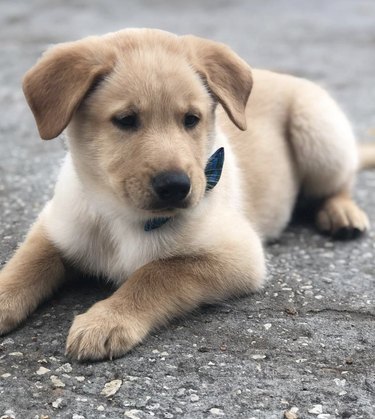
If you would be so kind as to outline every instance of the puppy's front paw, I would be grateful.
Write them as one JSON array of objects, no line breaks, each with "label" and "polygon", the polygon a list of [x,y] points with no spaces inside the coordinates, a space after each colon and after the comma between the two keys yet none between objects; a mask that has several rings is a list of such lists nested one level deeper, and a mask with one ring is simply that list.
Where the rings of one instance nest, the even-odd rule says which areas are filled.
[{"label": "puppy's front paw", "polygon": [[20,297],[20,293],[15,292],[11,292],[7,290],[0,286],[0,336],[6,334],[14,329],[24,320],[27,315],[26,303],[27,303],[26,299]]},{"label": "puppy's front paw", "polygon": [[127,352],[140,342],[147,333],[146,328],[142,327],[141,323],[135,319],[122,313],[115,312],[107,301],[103,301],[96,304],[84,314],[76,316],[68,335],[66,351],[66,355],[78,361],[111,359],[119,357]]}]

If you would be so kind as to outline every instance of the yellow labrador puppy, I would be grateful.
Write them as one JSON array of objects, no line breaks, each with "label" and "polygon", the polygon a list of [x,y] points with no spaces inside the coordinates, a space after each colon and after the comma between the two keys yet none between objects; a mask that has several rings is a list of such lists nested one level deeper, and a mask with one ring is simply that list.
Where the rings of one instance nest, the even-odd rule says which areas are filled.
[{"label": "yellow labrador puppy", "polygon": [[[207,302],[213,302],[259,289],[265,279],[265,265],[262,241],[278,236],[290,219],[298,194],[321,201],[317,216],[317,228],[333,235],[345,233],[354,236],[368,229],[368,219],[349,196],[360,158],[352,130],[345,116],[327,93],[309,81],[262,70],[253,70],[229,48],[221,44],[191,36],[177,36],[160,30],[133,29],[55,46],[24,76],[24,91],[43,139],[54,139],[67,127],[69,151],[60,172],[53,198],[47,204],[22,245],[0,274],[0,334],[7,333],[21,322],[65,280],[65,266],[72,264],[84,271],[106,277],[119,287],[111,297],[97,303],[85,313],[76,317],[70,330],[67,343],[67,355],[81,360],[119,357],[136,345],[154,328],[163,324],[169,319]],[[375,156],[365,153],[366,164],[372,164]]]}]

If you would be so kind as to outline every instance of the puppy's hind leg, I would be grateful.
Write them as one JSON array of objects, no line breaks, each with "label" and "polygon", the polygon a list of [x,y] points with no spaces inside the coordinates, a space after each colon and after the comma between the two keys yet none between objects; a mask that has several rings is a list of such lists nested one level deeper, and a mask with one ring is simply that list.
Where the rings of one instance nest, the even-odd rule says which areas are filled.
[{"label": "puppy's hind leg", "polygon": [[359,236],[369,228],[369,223],[367,215],[358,207],[351,197],[349,192],[344,190],[325,200],[322,205],[317,214],[316,221],[317,227],[323,232],[331,235],[339,239],[346,239],[355,238]]},{"label": "puppy's hind leg", "polygon": [[24,242],[13,257],[3,269],[0,273],[0,335],[7,333],[17,326],[36,308],[39,303],[50,295],[64,279],[65,273],[65,269],[57,250],[47,237],[39,220],[31,229]]},{"label": "puppy's hind leg", "polygon": [[369,228],[369,222],[366,215],[351,198],[351,190],[358,167],[358,149],[350,123],[334,101],[326,92],[317,86],[307,81],[302,81],[303,85],[293,103],[289,128],[289,134],[296,161],[301,184],[301,192],[306,197],[318,200],[322,202],[316,216],[316,224],[319,230],[338,238],[354,238],[358,236]]}]

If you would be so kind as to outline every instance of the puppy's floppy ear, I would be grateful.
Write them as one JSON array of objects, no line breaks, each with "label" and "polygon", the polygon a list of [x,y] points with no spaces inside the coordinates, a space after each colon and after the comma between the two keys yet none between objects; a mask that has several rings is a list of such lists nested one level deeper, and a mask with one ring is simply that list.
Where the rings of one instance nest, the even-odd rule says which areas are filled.
[{"label": "puppy's floppy ear", "polygon": [[91,37],[79,41],[61,44],[51,48],[42,57],[25,75],[23,81],[23,90],[29,105],[34,115],[41,138],[46,139],[52,139],[59,135],[66,127],[70,121],[73,114],[90,88],[97,79],[109,73],[113,67],[114,61],[114,55],[109,45],[104,45],[104,41],[97,37]]},{"label": "puppy's floppy ear", "polygon": [[181,37],[184,43],[185,42],[194,66],[199,73],[203,76],[212,92],[217,98],[234,124],[241,130],[246,130],[246,122],[245,109],[251,90],[253,84],[251,70],[248,64],[243,60],[228,47],[223,44],[189,35]]}]

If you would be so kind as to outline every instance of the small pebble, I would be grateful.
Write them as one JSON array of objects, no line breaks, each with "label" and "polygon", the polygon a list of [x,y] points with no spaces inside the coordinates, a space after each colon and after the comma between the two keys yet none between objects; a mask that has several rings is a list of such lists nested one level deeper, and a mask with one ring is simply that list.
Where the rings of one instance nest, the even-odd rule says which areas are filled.
[{"label": "small pebble", "polygon": [[176,394],[178,394],[176,395],[180,397],[184,395],[185,395],[186,391],[186,389],[182,387],[183,388],[180,388],[178,389]]},{"label": "small pebble", "polygon": [[140,419],[140,416],[137,415],[143,413],[142,411],[136,409],[132,409],[130,410],[125,411],[124,416],[131,419]]},{"label": "small pebble", "polygon": [[342,396],[347,394],[347,392],[345,391],[341,391],[340,393],[339,391],[339,396]]},{"label": "small pebble", "polygon": [[8,354],[10,355],[8,356],[18,357],[22,357],[24,356],[22,352],[12,352]]},{"label": "small pebble", "polygon": [[117,393],[117,392],[120,388],[122,384],[122,380],[117,379],[119,380],[114,380],[110,382],[106,383],[103,389],[100,394],[105,396],[106,397],[110,397]]},{"label": "small pebble", "polygon": [[284,415],[285,419],[298,419],[298,414],[297,416],[298,408],[299,407],[294,406],[284,412]]},{"label": "small pebble", "polygon": [[104,411],[105,409],[103,405],[99,405],[97,408],[98,411]]},{"label": "small pebble", "polygon": [[57,388],[61,388],[65,387],[65,385],[57,376],[53,375],[50,378],[54,387]]},{"label": "small pebble", "polygon": [[62,398],[58,398],[53,402],[52,403],[52,407],[56,409],[59,408],[60,408],[61,405],[63,400]]},{"label": "small pebble", "polygon": [[212,408],[208,411],[213,415],[220,416],[224,416],[225,414],[225,413],[222,409],[218,408]]},{"label": "small pebble", "polygon": [[289,410],[284,412],[284,418],[287,419],[298,419],[298,417],[297,413],[292,411],[293,410]]},{"label": "small pebble", "polygon": [[7,378],[11,376],[11,374],[9,373],[5,373],[0,376],[3,378]]},{"label": "small pebble", "polygon": [[11,338],[6,338],[6,340],[5,338],[1,344],[1,346],[11,345],[14,344],[14,340]]},{"label": "small pebble", "polygon": [[256,355],[252,355],[251,358],[255,360],[264,359],[266,358],[266,355],[262,354],[254,354]]},{"label": "small pebble", "polygon": [[[158,403],[153,403],[151,404],[146,406],[147,409],[152,411],[153,410],[158,410],[160,408],[160,404]],[[149,412],[150,414],[152,413],[150,412]],[[152,416],[154,415],[153,413]]]},{"label": "small pebble", "polygon": [[340,387],[344,387],[346,384],[346,379],[341,379],[338,378],[334,379],[335,384]]},{"label": "small pebble", "polygon": [[64,364],[55,370],[58,372],[62,372],[69,373],[72,371],[72,367],[70,363],[66,363]]},{"label": "small pebble", "polygon": [[190,397],[191,402],[197,402],[199,400],[199,396],[195,394],[192,394]]},{"label": "small pebble", "polygon": [[316,405],[315,405],[309,410],[307,411],[310,413],[316,415],[322,414],[323,410],[322,409],[322,405],[318,404]]},{"label": "small pebble", "polygon": [[76,376],[75,378],[78,382],[82,382],[85,381],[85,377],[83,376]]},{"label": "small pebble", "polygon": [[36,372],[37,375],[43,375],[51,371],[50,370],[50,369],[44,367],[40,367]]},{"label": "small pebble", "polygon": [[297,310],[293,307],[287,307],[285,310],[286,313],[290,315],[295,315],[297,314]]},{"label": "small pebble", "polygon": [[270,323],[266,323],[265,325],[264,323],[264,327],[267,331],[268,330],[272,327],[272,324]]}]

